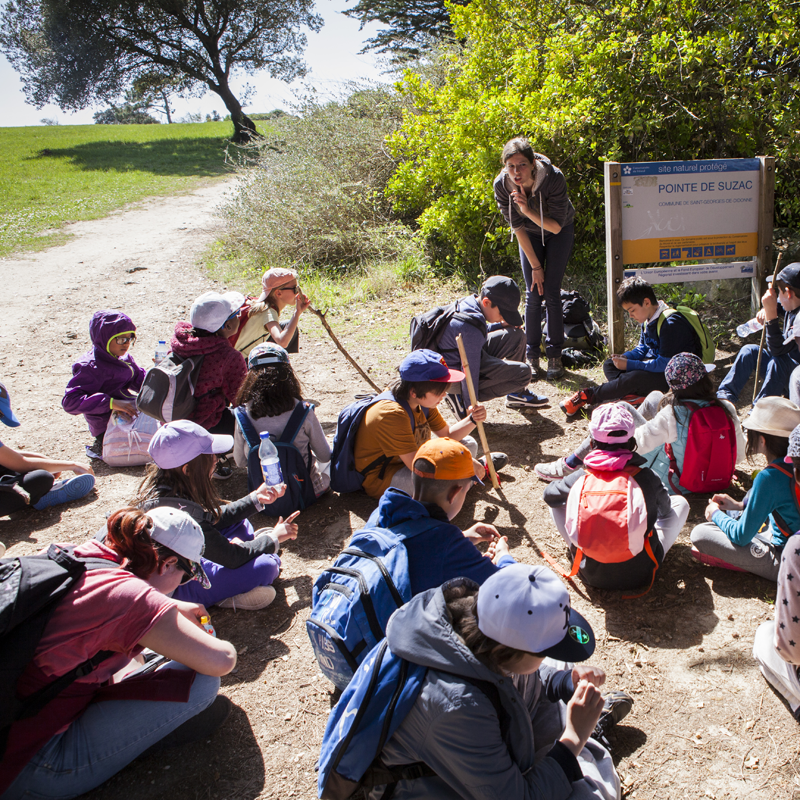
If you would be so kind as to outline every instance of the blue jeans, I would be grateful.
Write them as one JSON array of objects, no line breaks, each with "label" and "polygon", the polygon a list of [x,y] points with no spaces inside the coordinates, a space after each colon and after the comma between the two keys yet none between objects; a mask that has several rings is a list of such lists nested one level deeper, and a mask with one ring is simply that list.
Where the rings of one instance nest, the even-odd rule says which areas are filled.
[{"label": "blue jeans", "polygon": [[[788,392],[791,373],[799,364],[788,355],[771,356],[765,348],[762,354],[760,369],[761,375],[764,379],[756,398],[756,402],[763,397],[772,396],[785,396]],[[759,347],[753,343],[741,348],[730,370],[718,388],[718,395],[735,402],[756,367]]]},{"label": "blue jeans", "polygon": [[[53,737],[31,760],[3,795],[2,800],[26,798],[67,800],[87,792],[111,778],[151,746],[209,706],[217,696],[220,678],[197,674],[191,688],[188,702],[122,700],[93,703],[66,731]],[[182,665],[169,661],[167,667],[187,669]]]},{"label": "blue jeans", "polygon": [[525,328],[527,339],[527,356],[539,355],[542,335],[542,308],[544,303],[547,313],[546,336],[546,354],[548,358],[560,357],[564,341],[563,310],[561,300],[561,287],[567,263],[572,251],[574,242],[574,223],[570,223],[557,234],[546,233],[544,245],[540,236],[529,233],[529,237],[536,256],[544,268],[544,294],[540,295],[537,290],[533,289],[531,264],[520,246],[519,250],[521,265],[526,287],[525,304]]}]

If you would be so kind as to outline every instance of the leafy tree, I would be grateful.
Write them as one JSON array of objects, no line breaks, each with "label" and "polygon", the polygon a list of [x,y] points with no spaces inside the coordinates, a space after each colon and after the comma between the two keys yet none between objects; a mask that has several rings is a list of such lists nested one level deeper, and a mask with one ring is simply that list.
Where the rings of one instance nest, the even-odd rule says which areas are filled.
[{"label": "leafy tree", "polygon": [[[387,26],[374,37],[367,40],[362,51],[373,50],[379,53],[389,53],[399,60],[418,57],[442,40],[450,39],[453,35],[449,12],[444,0],[420,0],[410,3],[405,0],[359,0],[354,7],[343,12],[347,16],[360,20],[361,30],[368,23],[377,21]],[[470,0],[452,0],[453,4],[461,4]]]},{"label": "leafy tree", "polygon": [[126,103],[121,106],[114,106],[94,114],[93,116],[95,124],[157,124],[160,122],[141,108]]},{"label": "leafy tree", "polygon": [[392,152],[401,162],[388,188],[399,210],[416,215],[423,230],[445,258],[464,264],[516,265],[516,251],[492,198],[491,181],[500,168],[500,149],[506,140],[521,133],[564,170],[577,212],[575,261],[589,266],[603,264],[603,161],[635,161],[777,155],[776,224],[790,228],[800,224],[800,162],[795,127],[800,112],[798,47],[800,8],[770,0],[683,0],[668,5],[647,0],[565,0],[474,0],[469,6],[452,8],[455,33],[466,42],[461,50],[440,53],[435,80],[409,69],[399,87],[414,110],[391,140]]},{"label": "leafy tree", "polygon": [[219,95],[230,112],[237,141],[248,140],[255,132],[255,126],[242,110],[241,104],[229,86],[232,74],[267,69],[273,77],[289,81],[305,73],[301,55],[307,41],[300,29],[301,25],[319,31],[323,20],[313,12],[313,0],[277,0],[268,4],[260,0],[145,0],[7,0],[0,16],[0,47],[21,75],[28,101],[39,107],[52,100],[65,110],[83,108],[98,100],[112,101],[137,79],[155,70],[174,78],[180,76],[187,88],[209,90]]}]

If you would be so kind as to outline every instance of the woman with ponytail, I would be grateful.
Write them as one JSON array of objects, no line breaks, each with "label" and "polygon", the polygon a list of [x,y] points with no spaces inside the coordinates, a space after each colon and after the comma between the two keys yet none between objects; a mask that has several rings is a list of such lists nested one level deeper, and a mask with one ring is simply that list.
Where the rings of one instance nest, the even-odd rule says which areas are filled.
[{"label": "woman with ponytail", "polygon": [[[225,720],[231,705],[225,697],[217,697],[221,677],[236,667],[235,647],[208,634],[198,621],[207,611],[199,605],[174,600],[166,596],[187,580],[208,581],[199,562],[204,536],[194,519],[176,509],[158,508],[148,514],[132,508],[118,511],[109,517],[105,542],[94,540],[74,548],[75,557],[91,560],[84,575],[70,588],[51,613],[33,657],[16,684],[19,696],[25,699],[92,658],[91,671],[74,681],[34,716],[13,722],[0,766],[0,790],[3,800],[25,797],[62,798],[76,797],[103,783],[152,746],[162,748],[208,737]],[[170,660],[162,669],[149,671],[140,654],[146,647]]]}]

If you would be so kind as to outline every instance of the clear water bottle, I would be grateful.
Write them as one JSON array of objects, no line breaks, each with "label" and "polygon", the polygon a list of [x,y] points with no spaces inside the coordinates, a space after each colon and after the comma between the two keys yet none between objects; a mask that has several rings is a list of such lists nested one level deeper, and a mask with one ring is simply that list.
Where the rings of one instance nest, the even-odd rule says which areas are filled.
[{"label": "clear water bottle", "polygon": [[270,439],[269,432],[260,433],[261,441],[259,448],[259,457],[264,481],[267,486],[276,486],[283,483],[283,477],[278,454],[277,449]]},{"label": "clear water bottle", "polygon": [[753,333],[762,330],[763,326],[756,318],[753,318],[748,321],[739,325],[736,329],[737,334],[740,338],[744,338]]},{"label": "clear water bottle", "polygon": [[156,365],[160,364],[167,356],[169,353],[169,349],[165,341],[159,340],[157,347],[155,348],[154,363]]}]

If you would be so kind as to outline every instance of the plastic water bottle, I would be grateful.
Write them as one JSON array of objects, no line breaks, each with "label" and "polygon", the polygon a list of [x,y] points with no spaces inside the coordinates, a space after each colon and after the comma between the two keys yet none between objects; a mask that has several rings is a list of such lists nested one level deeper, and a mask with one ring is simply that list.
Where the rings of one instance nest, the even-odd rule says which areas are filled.
[{"label": "plastic water bottle", "polygon": [[157,365],[161,363],[165,359],[169,353],[169,349],[165,341],[159,340],[158,344],[155,350],[154,360],[154,364]]},{"label": "plastic water bottle", "polygon": [[283,477],[278,454],[277,449],[270,439],[269,432],[260,433],[261,441],[259,448],[259,457],[264,481],[267,486],[276,486],[283,483]]},{"label": "plastic water bottle", "polygon": [[762,330],[763,326],[756,318],[753,318],[748,321],[739,325],[736,329],[736,333],[740,338],[744,338],[753,333]]}]

